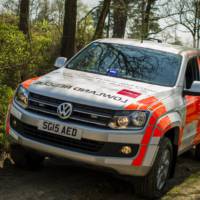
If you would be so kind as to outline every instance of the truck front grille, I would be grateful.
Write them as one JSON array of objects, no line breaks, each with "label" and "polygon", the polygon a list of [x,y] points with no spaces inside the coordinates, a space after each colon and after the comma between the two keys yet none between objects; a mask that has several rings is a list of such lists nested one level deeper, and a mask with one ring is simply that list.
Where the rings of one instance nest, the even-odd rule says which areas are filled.
[{"label": "truck front grille", "polygon": [[[73,107],[73,111],[72,114],[67,121],[73,122],[77,122],[96,125],[99,126],[107,127],[108,124],[110,120],[113,116],[115,111],[113,110],[106,109],[85,105],[76,103],[68,102],[66,103],[71,103]],[[61,120],[58,115],[57,113],[57,109],[59,105],[66,102],[66,101],[49,97],[33,93],[29,93],[29,104],[28,108],[30,111],[39,113],[47,115],[57,119]]]},{"label": "truck front grille", "polygon": [[10,121],[11,125],[12,128],[23,136],[30,139],[40,142],[60,147],[65,148],[72,149],[72,150],[76,149],[76,151],[79,150],[90,152],[98,152],[103,147],[104,143],[105,142],[101,142],[90,140],[85,139],[77,140],[75,139],[62,136],[53,134],[37,129],[37,127],[26,124],[21,121],[17,119],[13,116],[11,115]]},{"label": "truck front grille", "polygon": [[[117,143],[97,141],[83,138],[80,140],[78,140],[71,138],[54,134],[52,134],[48,132],[39,130],[37,127],[27,124],[19,120],[15,117],[12,115],[10,115],[10,124],[11,128],[19,134],[26,138],[42,143],[58,147],[60,148],[69,150],[81,153],[85,153],[91,155],[99,156],[118,157],[127,157],[131,158],[137,155],[139,149],[139,145],[137,144],[127,144]],[[120,151],[122,147],[128,145],[132,148],[132,153],[131,153],[127,155],[121,153],[123,152]]]}]

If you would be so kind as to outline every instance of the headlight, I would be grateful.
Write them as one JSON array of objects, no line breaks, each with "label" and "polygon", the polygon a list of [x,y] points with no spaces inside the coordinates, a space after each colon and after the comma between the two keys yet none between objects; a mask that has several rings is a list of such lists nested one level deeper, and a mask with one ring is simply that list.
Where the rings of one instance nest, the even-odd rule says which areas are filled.
[{"label": "headlight", "polygon": [[122,117],[118,117],[117,120],[117,125],[120,127],[127,127],[129,124],[129,118],[125,116],[120,116]]},{"label": "headlight", "polygon": [[149,112],[145,111],[125,111],[121,113],[120,113],[113,117],[109,124],[109,127],[115,129],[128,129],[139,128],[143,128],[145,125],[147,121],[149,114]]},{"label": "headlight", "polygon": [[137,127],[143,127],[145,124],[147,120],[147,116],[146,112],[134,112],[131,116],[131,120],[133,125]]},{"label": "headlight", "polygon": [[29,94],[28,90],[24,88],[24,87],[20,85],[17,90],[15,96],[15,100],[18,104],[24,108],[27,108],[28,106],[28,94]]}]

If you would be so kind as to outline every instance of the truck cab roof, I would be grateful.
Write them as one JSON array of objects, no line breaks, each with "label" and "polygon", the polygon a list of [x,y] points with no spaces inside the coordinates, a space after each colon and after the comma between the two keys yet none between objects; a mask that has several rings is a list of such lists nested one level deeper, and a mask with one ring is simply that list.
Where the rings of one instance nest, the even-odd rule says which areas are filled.
[{"label": "truck cab roof", "polygon": [[181,55],[185,56],[196,55],[200,55],[200,49],[192,48],[183,46],[167,44],[168,43],[158,43],[153,41],[149,41],[145,40],[142,42],[140,40],[128,39],[108,38],[110,39],[103,39],[97,40],[98,42],[107,43],[111,43],[127,45],[135,46],[143,48],[147,48],[156,50],[163,51],[167,52]]}]

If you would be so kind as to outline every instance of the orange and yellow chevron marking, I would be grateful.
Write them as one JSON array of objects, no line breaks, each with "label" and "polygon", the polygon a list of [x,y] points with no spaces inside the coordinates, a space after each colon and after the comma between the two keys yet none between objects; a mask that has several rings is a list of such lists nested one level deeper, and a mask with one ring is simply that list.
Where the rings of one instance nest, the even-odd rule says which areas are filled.
[{"label": "orange and yellow chevron marking", "polygon": [[34,81],[39,79],[39,77],[35,77],[35,78],[30,79],[23,82],[22,85],[24,88],[28,89],[32,83]]},{"label": "orange and yellow chevron marking", "polygon": [[154,132],[154,137],[162,137],[164,133],[166,133],[171,127],[171,121],[169,117],[167,116],[166,116],[162,118],[157,125],[157,126]]},{"label": "orange and yellow chevron marking", "polygon": [[200,143],[200,117],[199,113],[200,107],[200,97],[187,96],[185,97],[186,99],[186,122],[185,120],[186,125],[190,124],[195,121],[198,121],[196,134],[194,139],[193,144],[195,144],[195,145]]},{"label": "orange and yellow chevron marking", "polygon": [[[156,118],[157,120],[158,118],[166,113],[166,109],[163,103],[158,100],[157,98],[152,96],[153,97],[149,97],[138,102],[139,106],[138,107],[134,106],[132,106],[133,108],[147,110],[148,108],[153,112],[148,124],[147,128],[142,140],[141,145],[139,152],[137,156],[133,161],[132,164],[135,166],[141,166],[144,158],[147,151],[147,146],[149,143],[153,133],[153,129],[156,122]],[[131,108],[131,106],[129,106],[125,109]]]}]

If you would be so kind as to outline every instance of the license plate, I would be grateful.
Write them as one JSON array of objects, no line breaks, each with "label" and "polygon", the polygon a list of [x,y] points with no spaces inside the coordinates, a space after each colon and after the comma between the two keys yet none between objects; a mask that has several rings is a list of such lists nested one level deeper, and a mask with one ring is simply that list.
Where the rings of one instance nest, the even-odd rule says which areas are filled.
[{"label": "license plate", "polygon": [[78,129],[67,126],[63,124],[47,121],[40,121],[38,128],[38,129],[43,131],[50,132],[50,133],[62,136],[72,138],[79,140],[80,140],[82,135],[82,131]]}]

